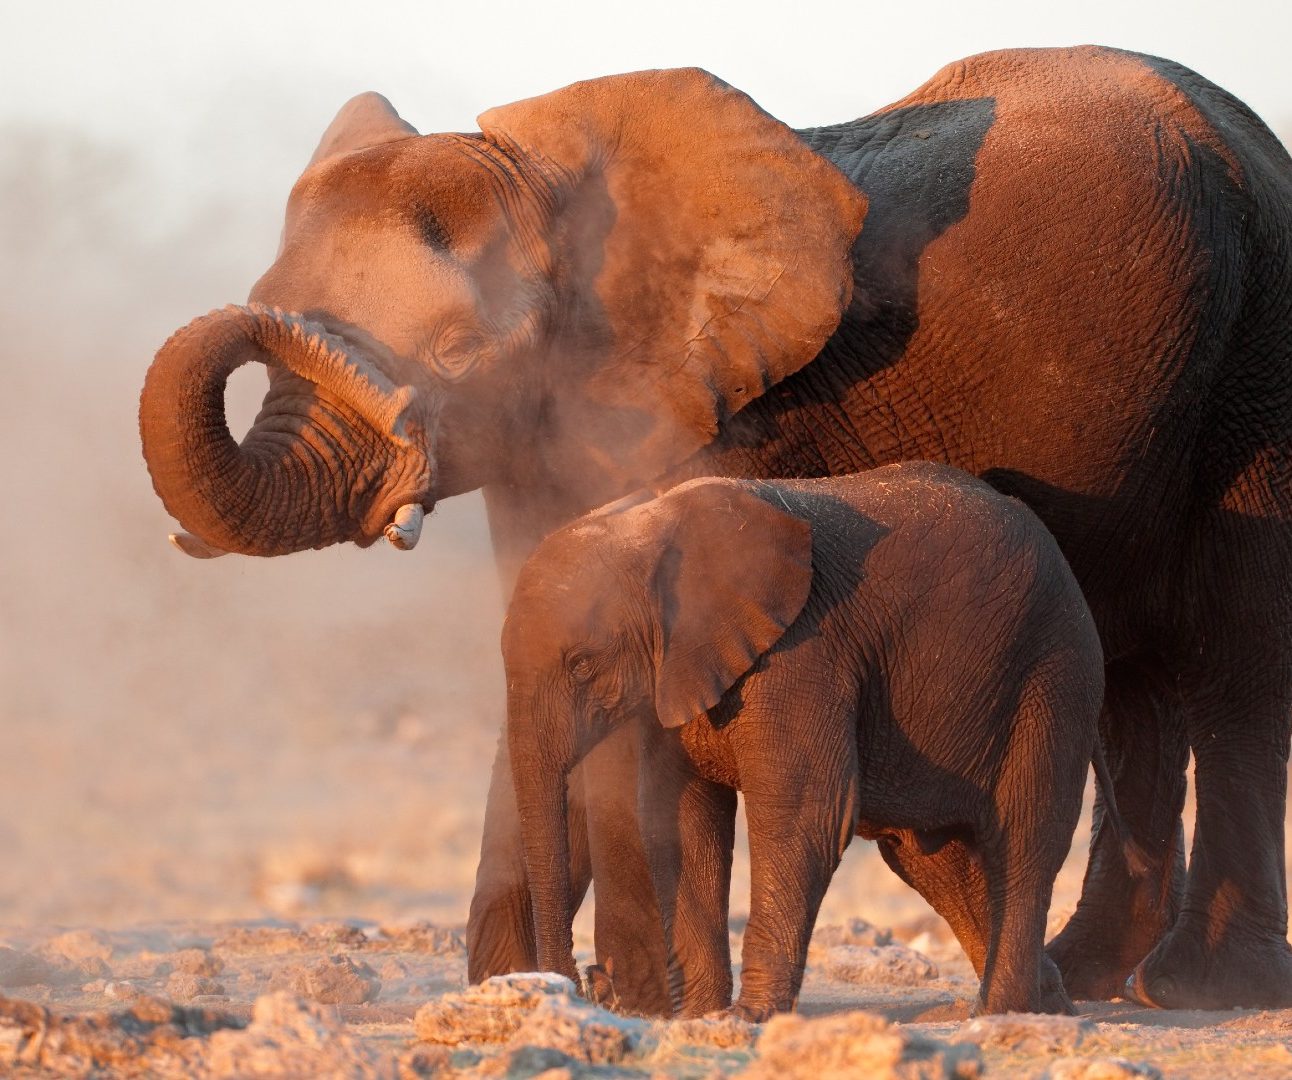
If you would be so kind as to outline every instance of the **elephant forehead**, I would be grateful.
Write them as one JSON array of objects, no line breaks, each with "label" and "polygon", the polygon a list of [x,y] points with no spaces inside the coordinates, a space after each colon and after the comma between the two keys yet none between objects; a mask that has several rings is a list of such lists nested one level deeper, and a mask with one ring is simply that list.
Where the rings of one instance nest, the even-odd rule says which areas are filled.
[{"label": "elephant forehead", "polygon": [[376,328],[405,316],[422,324],[431,312],[444,319],[473,310],[478,298],[473,281],[458,261],[410,240],[398,230],[366,228],[362,223],[342,222],[298,232],[289,239],[278,259],[254,287],[252,299],[290,311],[321,312],[343,321]]},{"label": "elephant forehead", "polygon": [[475,248],[488,241],[503,214],[500,172],[478,138],[451,134],[412,138],[317,163],[306,170],[293,189],[288,204],[287,228],[289,232],[312,221],[357,221],[370,228],[393,224],[404,227],[424,245],[446,251]]}]

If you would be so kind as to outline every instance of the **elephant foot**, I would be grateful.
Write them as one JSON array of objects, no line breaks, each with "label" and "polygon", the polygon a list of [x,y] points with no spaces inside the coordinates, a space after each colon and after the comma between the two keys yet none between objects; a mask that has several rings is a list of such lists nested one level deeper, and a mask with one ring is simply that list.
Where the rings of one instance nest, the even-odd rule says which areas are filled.
[{"label": "elephant foot", "polygon": [[711,1017],[718,1018],[731,1017],[752,1024],[760,1024],[766,1022],[779,1011],[789,1010],[779,1010],[773,1006],[741,1001],[738,1000],[726,1009],[706,1014]]},{"label": "elephant foot", "polygon": [[1004,1012],[1030,1012],[1055,1015],[1076,1015],[1076,1009],[1064,986],[1056,966],[1046,955],[1042,954],[1038,982],[1038,993],[1033,1002],[1025,1002],[1015,1000],[991,1009],[980,991],[969,1012],[974,1017]]},{"label": "elephant foot", "polygon": [[[1080,909],[1046,948],[1047,956],[1057,968],[1064,988],[1073,1000],[1112,1000],[1123,995],[1126,982],[1136,964],[1148,954],[1166,930],[1163,918],[1125,917],[1120,921],[1120,932],[1111,930],[1106,920],[1094,920]],[[1096,927],[1096,921],[1104,923]]]},{"label": "elephant foot", "polygon": [[1284,938],[1244,938],[1231,935],[1209,949],[1201,932],[1179,925],[1135,968],[1125,983],[1124,996],[1145,1006],[1166,1009],[1224,1009],[1240,1007],[1274,1009],[1292,1007],[1292,949]]},{"label": "elephant foot", "polygon": [[527,890],[516,889],[491,893],[478,891],[472,901],[467,929],[468,981],[474,985],[494,976],[537,970],[537,953],[532,930],[532,918],[520,919],[516,913],[526,910],[530,902]]},{"label": "elephant foot", "polygon": [[615,988],[613,976],[613,961],[608,961],[606,965],[594,964],[586,966],[584,974],[584,987],[586,996],[592,1003],[616,1012],[620,1006],[620,1000]]},{"label": "elephant foot", "polygon": [[1039,1012],[1057,1015],[1076,1015],[1076,1010],[1058,968],[1049,955],[1042,953],[1039,980]]}]

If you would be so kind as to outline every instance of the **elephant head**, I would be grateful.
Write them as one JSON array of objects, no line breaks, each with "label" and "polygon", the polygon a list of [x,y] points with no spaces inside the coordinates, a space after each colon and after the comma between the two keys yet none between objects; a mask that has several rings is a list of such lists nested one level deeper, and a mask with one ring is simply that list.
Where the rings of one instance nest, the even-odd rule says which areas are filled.
[{"label": "elephant head", "polygon": [[[162,346],[145,383],[140,410],[144,454],[164,505],[193,535],[184,542],[194,554],[226,550],[269,556],[351,539],[366,545],[392,526],[394,538],[415,539],[418,514],[444,496],[492,484],[554,493],[570,515],[650,480],[712,439],[726,417],[813,358],[837,325],[851,294],[850,248],[861,226],[866,200],[835,168],[741,93],[701,70],[648,71],[590,81],[482,114],[479,133],[418,136],[378,94],[362,95],[341,110],[291,194],[280,254],[251,292],[250,304],[199,318]],[[223,386],[231,369],[250,358],[270,365],[270,387],[261,412],[240,446],[232,441],[224,421]]]},{"label": "elephant head", "polygon": [[573,901],[569,874],[566,784],[569,772],[611,729],[633,717],[675,728],[703,715],[774,646],[803,610],[813,582],[810,524],[759,497],[740,481],[703,479],[679,486],[660,499],[626,509],[614,504],[549,536],[522,569],[502,635],[508,687],[508,739],[535,919],[539,967],[575,977],[570,942]]}]

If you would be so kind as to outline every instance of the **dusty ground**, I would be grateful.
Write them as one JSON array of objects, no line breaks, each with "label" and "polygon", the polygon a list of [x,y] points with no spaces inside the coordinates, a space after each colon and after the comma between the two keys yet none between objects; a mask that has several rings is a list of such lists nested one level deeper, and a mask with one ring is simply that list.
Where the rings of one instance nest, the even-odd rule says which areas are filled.
[{"label": "dusty ground", "polygon": [[[173,755],[166,770],[139,758],[131,777],[112,771],[139,750],[82,761],[90,798],[57,814],[12,818],[9,827],[28,851],[46,851],[33,869],[10,857],[0,968],[0,1067],[21,1075],[91,1075],[141,1075],[530,1076],[596,1075],[709,1076],[955,1075],[1103,1077],[1151,1067],[1170,1077],[1292,1076],[1292,1013],[1164,1013],[1116,1003],[1084,1007],[1082,1020],[1044,1020],[1037,1026],[968,1020],[977,981],[946,926],[885,868],[871,845],[855,843],[825,902],[801,1001],[802,1029],[624,1023],[571,999],[508,989],[463,999],[465,960],[460,934],[469,894],[491,738],[450,709],[435,716],[412,711],[358,714],[349,729],[314,729],[306,745],[285,744],[270,789],[255,787],[257,733],[227,733]],[[1052,922],[1061,923],[1079,888],[1087,825],[1084,821],[1058,889]],[[40,808],[40,739],[6,764],[6,784],[27,780],[33,809]],[[748,874],[741,859],[733,907],[733,945],[738,946]],[[590,921],[582,913],[575,946],[588,957]],[[135,816],[154,823],[134,837],[120,827]],[[874,1030],[856,1008],[898,1025]],[[819,1024],[845,1024],[848,1031],[816,1030]]]}]

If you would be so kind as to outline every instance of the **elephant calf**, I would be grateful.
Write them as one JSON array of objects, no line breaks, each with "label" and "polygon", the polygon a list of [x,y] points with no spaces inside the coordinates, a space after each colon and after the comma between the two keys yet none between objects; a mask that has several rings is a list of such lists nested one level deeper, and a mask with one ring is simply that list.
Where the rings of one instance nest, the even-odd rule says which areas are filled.
[{"label": "elephant calf", "polygon": [[1094,745],[1104,677],[1100,643],[1079,587],[1049,532],[1023,504],[948,466],[909,462],[846,477],[800,481],[694,479],[651,501],[621,499],[546,538],[521,571],[502,637],[508,684],[508,736],[534,904],[539,966],[575,977],[571,933],[574,905],[568,859],[566,783],[570,769],[617,726],[634,720],[642,747],[641,813],[672,955],[672,995],[687,1015],[725,1007],[732,997],[726,919],[736,790],[745,795],[753,878],[737,1014],[756,1020],[795,1005],[819,902],[853,834],[877,839],[886,862],[948,920],[980,974],[980,1008],[991,1012],[1069,1009],[1055,970],[1043,960],[1043,938],[1053,882],[1070,846]]}]

